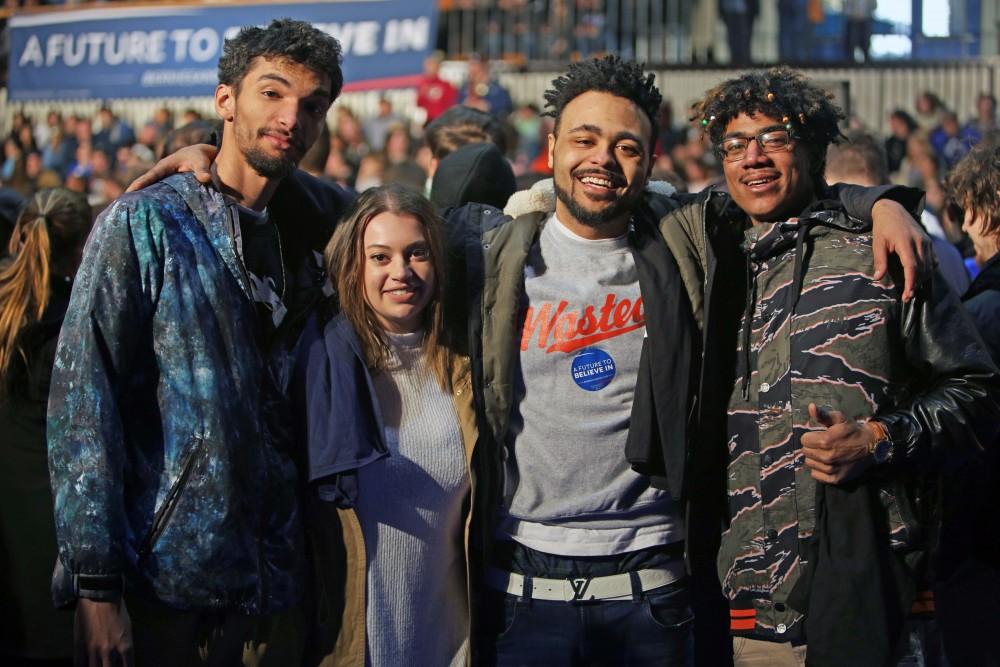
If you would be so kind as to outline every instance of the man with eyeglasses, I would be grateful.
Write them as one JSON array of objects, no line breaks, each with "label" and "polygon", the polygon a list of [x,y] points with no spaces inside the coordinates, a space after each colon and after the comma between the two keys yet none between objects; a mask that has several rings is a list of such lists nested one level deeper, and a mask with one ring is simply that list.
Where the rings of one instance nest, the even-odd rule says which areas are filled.
[{"label": "man with eyeglasses", "polygon": [[[694,111],[722,162],[732,204],[720,193],[705,194],[697,207],[683,207],[670,215],[675,233],[667,238],[675,257],[699,257],[703,272],[699,285],[687,285],[689,296],[704,287],[704,301],[693,298],[706,342],[703,375],[713,380],[702,387],[699,441],[704,495],[716,494],[724,528],[717,563],[724,595],[729,601],[735,665],[804,666],[808,649],[810,665],[890,665],[921,652],[941,651],[929,643],[931,625],[918,621],[933,614],[929,567],[939,527],[937,473],[948,467],[979,458],[991,444],[998,416],[996,370],[956,297],[935,274],[906,302],[898,270],[876,280],[871,235],[860,231],[822,179],[827,146],[841,138],[838,124],[844,117],[826,93],[792,70],[779,68],[730,80],[709,91]],[[729,405],[725,419],[704,419],[718,406]]]}]

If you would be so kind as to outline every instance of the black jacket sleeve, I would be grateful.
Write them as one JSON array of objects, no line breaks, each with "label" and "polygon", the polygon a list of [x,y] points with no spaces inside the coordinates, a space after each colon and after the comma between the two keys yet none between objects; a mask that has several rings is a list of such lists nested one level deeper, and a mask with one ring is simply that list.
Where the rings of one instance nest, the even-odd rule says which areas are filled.
[{"label": "black jacket sleeve", "polygon": [[935,470],[951,468],[978,456],[995,442],[1000,425],[1000,376],[973,323],[941,276],[936,272],[923,291],[908,303],[902,305],[900,332],[906,358],[915,369],[920,382],[915,386],[912,400],[906,408],[877,417],[886,425],[894,445],[894,457],[900,464]]},{"label": "black jacket sleeve", "polygon": [[895,185],[890,185],[867,187],[843,184],[835,184],[828,187],[827,198],[839,200],[849,216],[868,223],[872,222],[872,209],[878,200],[887,199],[898,202],[912,214],[918,221],[924,205],[924,193],[919,189]]}]

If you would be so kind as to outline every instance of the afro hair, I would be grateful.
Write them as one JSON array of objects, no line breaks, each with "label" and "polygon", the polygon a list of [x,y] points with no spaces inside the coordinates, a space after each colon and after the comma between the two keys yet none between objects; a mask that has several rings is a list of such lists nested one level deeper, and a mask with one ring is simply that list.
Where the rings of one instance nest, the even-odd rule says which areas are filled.
[{"label": "afro hair", "polygon": [[814,179],[821,179],[825,169],[825,158],[828,146],[844,139],[838,124],[845,119],[844,113],[833,101],[830,93],[811,83],[801,73],[786,67],[776,67],[763,72],[750,72],[724,82],[706,92],[702,100],[693,106],[691,120],[700,124],[703,134],[708,136],[714,146],[720,143],[730,122],[742,114],[753,116],[758,114],[778,120],[791,127],[793,137],[802,142],[810,157],[810,169]]},{"label": "afro hair", "polygon": [[555,129],[558,134],[560,117],[565,107],[578,96],[589,91],[605,92],[631,101],[642,110],[649,120],[651,128],[651,144],[655,145],[658,135],[658,112],[663,98],[654,84],[655,74],[643,72],[642,65],[634,61],[625,61],[613,54],[571,64],[566,73],[553,80],[550,89],[544,93],[546,104],[545,114],[555,118]]}]

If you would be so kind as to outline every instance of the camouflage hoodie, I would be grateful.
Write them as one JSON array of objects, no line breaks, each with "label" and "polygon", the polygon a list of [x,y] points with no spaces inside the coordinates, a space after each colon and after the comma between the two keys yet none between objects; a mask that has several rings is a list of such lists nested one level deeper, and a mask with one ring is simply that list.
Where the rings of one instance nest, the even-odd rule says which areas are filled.
[{"label": "camouflage hoodie", "polygon": [[[809,402],[839,410],[849,419],[862,420],[878,414],[889,427],[897,446],[892,463],[870,469],[862,481],[876,485],[881,506],[877,519],[884,527],[891,547],[914,567],[932,544],[935,507],[933,474],[947,459],[982,449],[975,432],[964,427],[977,412],[996,415],[995,371],[957,299],[937,278],[907,305],[901,302],[899,286],[890,278],[874,282],[871,235],[842,230],[854,227],[840,211],[827,209],[785,222],[755,225],[745,231],[746,306],[741,323],[736,379],[729,401],[727,485],[730,523],[723,536],[717,563],[723,590],[731,602],[733,632],[778,641],[801,639],[802,616],[789,605],[789,596],[805,566],[806,546],[816,527],[816,484],[805,464],[798,439],[812,427],[807,410]],[[919,417],[921,405],[937,413],[925,425]],[[914,413],[898,412],[905,406]]]}]

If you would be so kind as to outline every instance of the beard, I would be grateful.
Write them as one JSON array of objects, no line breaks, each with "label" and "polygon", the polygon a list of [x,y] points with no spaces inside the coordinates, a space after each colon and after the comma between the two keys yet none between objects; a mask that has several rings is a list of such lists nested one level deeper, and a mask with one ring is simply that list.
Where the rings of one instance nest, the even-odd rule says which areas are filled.
[{"label": "beard", "polygon": [[[299,157],[293,157],[288,154],[270,155],[247,137],[240,142],[240,150],[248,165],[260,176],[270,179],[283,179],[291,175],[297,167],[302,151],[298,151]],[[266,129],[261,128],[254,133],[258,140],[267,135]]]},{"label": "beard", "polygon": [[569,192],[561,187],[556,179],[553,180],[556,196],[566,207],[575,220],[588,227],[599,228],[626,215],[631,213],[641,197],[641,192],[635,193],[626,192],[624,196],[612,201],[602,209],[594,210],[586,208],[576,201]]},{"label": "beard", "polygon": [[262,177],[272,179],[283,179],[291,175],[297,167],[297,161],[286,157],[272,157],[260,149],[252,147],[243,151],[244,157],[251,168]]}]

